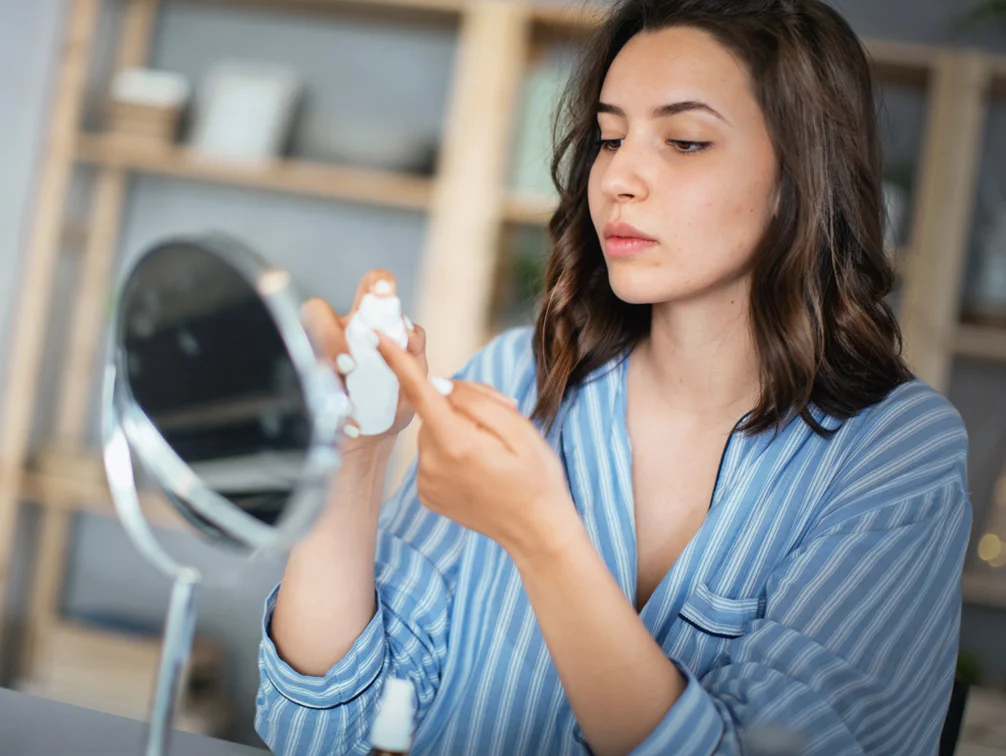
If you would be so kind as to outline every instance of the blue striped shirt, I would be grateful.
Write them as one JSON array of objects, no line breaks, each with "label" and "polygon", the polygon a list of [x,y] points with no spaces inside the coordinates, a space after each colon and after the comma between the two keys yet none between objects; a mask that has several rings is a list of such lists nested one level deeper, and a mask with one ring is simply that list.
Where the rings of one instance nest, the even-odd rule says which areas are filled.
[{"label": "blue striped shirt", "polygon": [[[777,433],[732,434],[726,447],[706,520],[641,610],[640,619],[687,681],[684,693],[634,754],[738,754],[752,751],[754,737],[780,727],[801,744],[797,752],[833,756],[840,754],[935,754],[954,674],[961,604],[960,577],[972,517],[966,483],[966,435],[959,415],[943,397],[918,381],[900,386],[881,402],[842,422],[813,409],[816,419],[835,433],[824,439],[797,418]],[[268,633],[275,592],[266,601],[255,727],[277,754],[365,754],[382,682],[390,675],[412,680],[418,696],[418,724],[412,754],[489,756],[589,754],[513,563],[499,545],[425,509],[417,500],[414,463],[400,490],[382,509],[375,570],[379,608],[349,653],[323,677],[300,676],[279,657]],[[548,439],[566,466],[571,493],[591,539],[630,602],[635,602],[637,572],[630,442],[626,426],[625,359],[617,359],[597,370],[568,395]],[[507,332],[477,354],[459,375],[489,384],[517,399],[526,416],[535,404],[535,370],[528,329]]]}]

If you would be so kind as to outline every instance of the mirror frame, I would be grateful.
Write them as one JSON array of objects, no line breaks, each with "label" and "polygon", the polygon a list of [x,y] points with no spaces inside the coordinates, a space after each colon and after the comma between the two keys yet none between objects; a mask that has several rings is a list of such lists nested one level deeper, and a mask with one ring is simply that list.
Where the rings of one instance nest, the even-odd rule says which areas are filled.
[{"label": "mirror frame", "polygon": [[[153,536],[139,502],[132,473],[130,450],[131,446],[144,469],[173,501],[174,507],[205,540],[258,553],[283,551],[305,535],[326,503],[333,474],[340,462],[338,443],[351,408],[347,394],[332,368],[317,357],[300,319],[301,300],[287,271],[271,266],[249,247],[219,232],[198,236],[173,236],[148,247],[121,275],[111,322],[104,402],[103,437],[109,482],[122,496],[114,496],[121,520],[138,546],[163,567],[167,556],[158,546],[156,555],[150,552]],[[242,511],[204,482],[167,442],[133,396],[128,383],[122,339],[126,325],[123,317],[122,294],[135,270],[150,254],[177,246],[195,246],[221,259],[246,281],[269,312],[299,380],[311,426],[311,437],[305,453],[305,463],[283,512],[272,526]],[[185,505],[220,531],[224,537],[208,535],[206,527],[184,512]],[[133,488],[129,496],[123,487]]]}]

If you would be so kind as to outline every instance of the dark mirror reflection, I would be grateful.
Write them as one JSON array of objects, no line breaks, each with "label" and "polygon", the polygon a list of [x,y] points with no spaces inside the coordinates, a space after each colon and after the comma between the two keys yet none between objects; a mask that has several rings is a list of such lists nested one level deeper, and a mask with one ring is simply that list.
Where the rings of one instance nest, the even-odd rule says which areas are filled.
[{"label": "dark mirror reflection", "polygon": [[[195,244],[177,243],[160,247],[147,254],[130,275],[121,296],[121,360],[132,396],[177,454],[214,490],[265,524],[275,524],[291,494],[304,465],[312,430],[301,383],[273,318],[255,288],[223,258]],[[228,540],[227,536],[176,500],[180,512],[212,538]]]}]

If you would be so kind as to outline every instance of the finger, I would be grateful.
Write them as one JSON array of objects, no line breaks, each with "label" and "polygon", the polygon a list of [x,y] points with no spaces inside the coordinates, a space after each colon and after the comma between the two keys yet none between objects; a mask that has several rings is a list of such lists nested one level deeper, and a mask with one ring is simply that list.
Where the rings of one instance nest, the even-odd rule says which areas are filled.
[{"label": "finger", "polygon": [[468,388],[480,392],[488,397],[500,402],[512,409],[516,409],[517,405],[517,401],[501,392],[488,384],[470,381],[454,381],[455,387],[462,382]]},{"label": "finger", "polygon": [[355,312],[359,307],[364,296],[369,293],[373,293],[382,296],[396,295],[397,284],[394,276],[390,271],[383,269],[373,269],[364,275],[358,286],[353,306],[351,312]]},{"label": "finger", "polygon": [[410,354],[417,357],[425,354],[426,342],[426,331],[420,326],[413,324],[413,328],[409,334],[407,348]]},{"label": "finger", "polygon": [[334,365],[339,355],[348,353],[348,347],[340,320],[329,304],[320,298],[310,298],[303,306],[301,312],[301,319],[318,356]]},{"label": "finger", "polygon": [[455,386],[463,383],[467,388],[480,393],[496,401],[513,410],[517,410],[517,400],[509,397],[495,387],[488,384],[481,384],[476,381],[455,381],[451,383]]},{"label": "finger", "polygon": [[427,378],[425,371],[416,358],[407,352],[382,333],[376,332],[379,340],[378,351],[396,376],[402,391],[424,423],[430,426],[430,430],[441,442],[463,431],[463,426],[446,397],[438,391]]},{"label": "finger", "polygon": [[334,362],[336,370],[341,376],[345,377],[355,369],[357,364],[354,358],[348,353],[337,354],[337,356]]},{"label": "finger", "polygon": [[511,406],[507,406],[498,398],[466,381],[455,381],[453,390],[448,398],[452,406],[473,421],[494,435],[512,451],[516,451],[521,438],[526,431],[528,421]]},{"label": "finger", "polygon": [[344,435],[354,440],[360,436],[360,429],[358,423],[354,420],[349,419],[344,423],[343,430]]}]

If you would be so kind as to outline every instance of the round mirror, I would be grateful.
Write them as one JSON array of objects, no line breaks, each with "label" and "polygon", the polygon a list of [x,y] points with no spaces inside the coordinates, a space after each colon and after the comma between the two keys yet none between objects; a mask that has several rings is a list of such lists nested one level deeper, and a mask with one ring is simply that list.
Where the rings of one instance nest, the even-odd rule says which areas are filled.
[{"label": "round mirror", "polygon": [[233,239],[217,235],[194,239],[173,239],[156,245],[142,254],[122,281],[112,328],[113,410],[134,454],[181,515],[204,536],[227,546],[254,551],[281,549],[303,534],[323,503],[328,480],[338,461],[336,439],[348,412],[348,399],[332,371],[318,362],[299,320],[300,299],[287,272],[268,266],[255,252]]}]

